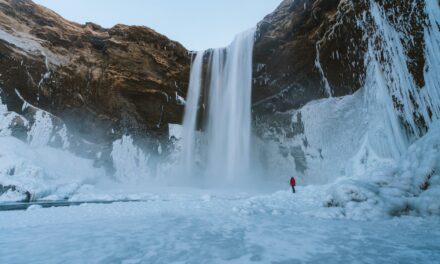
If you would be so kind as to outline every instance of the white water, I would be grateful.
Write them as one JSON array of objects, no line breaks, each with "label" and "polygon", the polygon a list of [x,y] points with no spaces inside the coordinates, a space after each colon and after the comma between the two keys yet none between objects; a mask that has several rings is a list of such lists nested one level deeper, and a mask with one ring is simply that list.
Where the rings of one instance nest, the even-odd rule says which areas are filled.
[{"label": "white water", "polygon": [[183,153],[182,151],[183,159],[183,170],[185,177],[189,176],[193,173],[195,164],[196,129],[197,123],[197,115],[199,107],[200,95],[202,83],[202,79],[203,61],[204,52],[197,52],[193,63],[191,67],[190,81],[187,95],[184,119],[183,126]]},{"label": "white water", "polygon": [[[202,80],[203,56],[206,53],[198,52],[192,66],[190,84],[186,107],[183,138],[184,142],[183,158],[186,174],[191,176],[198,173],[196,168],[197,158],[196,153],[199,153],[201,162],[198,167],[202,169],[201,173],[205,179],[213,179],[229,183],[239,181],[249,175],[250,161],[251,127],[251,101],[252,79],[252,58],[255,30],[249,30],[237,36],[229,47],[209,51],[208,73],[205,75],[210,79],[206,88]],[[204,143],[198,146],[196,142],[197,136],[197,119],[198,110],[207,108],[204,123],[206,127],[202,136]],[[199,106],[200,97],[204,87],[206,89],[204,94],[208,96],[206,105]]]}]

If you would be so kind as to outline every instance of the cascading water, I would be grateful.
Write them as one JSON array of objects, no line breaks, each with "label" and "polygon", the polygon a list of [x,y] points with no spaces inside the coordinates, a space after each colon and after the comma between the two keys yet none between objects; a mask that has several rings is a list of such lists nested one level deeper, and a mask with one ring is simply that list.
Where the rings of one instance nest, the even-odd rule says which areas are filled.
[{"label": "cascading water", "polygon": [[188,177],[194,173],[195,159],[196,133],[197,123],[197,116],[200,98],[200,95],[202,83],[202,78],[203,60],[204,52],[197,52],[191,68],[190,80],[186,104],[183,126],[183,157],[183,168],[185,176]]},{"label": "cascading water", "polygon": [[[190,84],[184,120],[184,140],[183,161],[186,175],[193,175],[197,173],[195,165],[197,160],[196,153],[204,157],[202,163],[206,164],[202,173],[206,179],[213,178],[217,181],[233,182],[249,175],[251,135],[251,101],[252,79],[252,59],[255,30],[249,30],[237,36],[229,47],[197,53],[191,69]],[[196,145],[197,131],[197,120],[202,87],[206,89],[207,100],[207,110],[204,116],[206,127],[202,137],[206,144],[200,144],[200,148]],[[203,58],[205,54],[209,55],[208,70],[206,74],[209,78],[207,83],[202,81]],[[204,82],[209,84],[204,86]]]}]

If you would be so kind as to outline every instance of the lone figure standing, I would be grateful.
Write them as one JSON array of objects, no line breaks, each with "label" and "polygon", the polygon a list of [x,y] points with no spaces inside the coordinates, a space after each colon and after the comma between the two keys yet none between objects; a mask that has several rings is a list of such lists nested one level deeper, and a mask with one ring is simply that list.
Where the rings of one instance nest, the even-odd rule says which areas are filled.
[{"label": "lone figure standing", "polygon": [[295,193],[296,191],[295,190],[296,182],[294,177],[291,177],[290,181],[291,189],[292,187],[292,192]]}]

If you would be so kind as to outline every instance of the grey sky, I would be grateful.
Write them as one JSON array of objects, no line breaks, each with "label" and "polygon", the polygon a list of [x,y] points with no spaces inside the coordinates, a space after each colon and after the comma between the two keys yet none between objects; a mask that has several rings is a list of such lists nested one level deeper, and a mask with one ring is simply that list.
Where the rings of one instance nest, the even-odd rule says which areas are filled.
[{"label": "grey sky", "polygon": [[50,8],[69,20],[81,23],[94,22],[105,27],[110,27],[118,23],[133,25],[145,25],[171,38],[180,42],[189,49],[196,50],[225,46],[230,43],[236,34],[253,26],[265,16],[274,10],[282,0],[34,0],[35,2]]}]

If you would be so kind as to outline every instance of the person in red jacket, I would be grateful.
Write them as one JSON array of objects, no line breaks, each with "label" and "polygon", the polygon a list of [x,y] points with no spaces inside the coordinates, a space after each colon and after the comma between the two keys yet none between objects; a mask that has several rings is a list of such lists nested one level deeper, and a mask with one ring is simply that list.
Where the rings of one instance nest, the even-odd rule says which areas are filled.
[{"label": "person in red jacket", "polygon": [[295,190],[296,182],[294,177],[291,177],[290,181],[291,189],[292,187],[292,192],[295,193],[296,191]]}]

